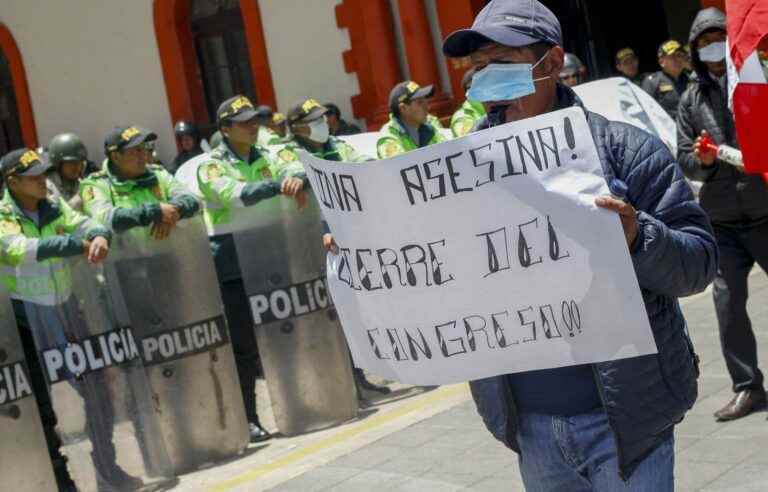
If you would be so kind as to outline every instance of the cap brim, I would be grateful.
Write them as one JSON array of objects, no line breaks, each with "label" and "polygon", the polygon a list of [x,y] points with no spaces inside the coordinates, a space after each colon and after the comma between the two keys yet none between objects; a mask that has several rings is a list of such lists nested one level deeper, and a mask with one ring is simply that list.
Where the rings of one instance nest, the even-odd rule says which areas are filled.
[{"label": "cap brim", "polygon": [[150,132],[142,133],[131,139],[128,143],[123,146],[122,149],[126,149],[135,147],[144,143],[157,140],[157,134]]},{"label": "cap brim", "polygon": [[326,107],[320,106],[314,106],[310,111],[310,112],[301,118],[295,121],[295,123],[298,123],[312,121],[319,118],[325,115],[328,111]]},{"label": "cap brim", "polygon": [[542,40],[519,32],[504,26],[489,26],[481,30],[467,29],[458,30],[452,33],[446,38],[443,44],[443,52],[446,56],[455,58],[468,56],[483,45],[489,42],[495,42],[508,47],[518,47],[525,46],[542,41]]},{"label": "cap brim", "polygon": [[47,162],[39,161],[37,163],[32,165],[23,172],[19,172],[12,174],[16,176],[21,176],[30,177],[39,176],[43,174],[51,168],[51,164]]},{"label": "cap brim", "polygon": [[420,88],[414,92],[410,99],[423,98],[428,98],[434,95],[435,90],[433,85],[428,85],[430,86],[425,86]]},{"label": "cap brim", "polygon": [[254,109],[248,108],[240,113],[226,118],[231,121],[238,122],[243,122],[248,121],[259,116],[259,115]]}]

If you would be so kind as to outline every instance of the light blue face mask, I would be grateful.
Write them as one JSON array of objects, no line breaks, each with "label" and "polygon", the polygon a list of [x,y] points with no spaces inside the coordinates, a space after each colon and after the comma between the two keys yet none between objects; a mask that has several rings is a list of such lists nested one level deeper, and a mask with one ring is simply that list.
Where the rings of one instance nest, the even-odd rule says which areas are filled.
[{"label": "light blue face mask", "polygon": [[489,64],[473,76],[471,87],[467,94],[469,99],[480,102],[510,101],[521,98],[536,92],[535,82],[550,78],[549,76],[536,79],[533,79],[533,69],[545,59],[549,52],[548,52],[534,64],[526,63],[495,63]]}]

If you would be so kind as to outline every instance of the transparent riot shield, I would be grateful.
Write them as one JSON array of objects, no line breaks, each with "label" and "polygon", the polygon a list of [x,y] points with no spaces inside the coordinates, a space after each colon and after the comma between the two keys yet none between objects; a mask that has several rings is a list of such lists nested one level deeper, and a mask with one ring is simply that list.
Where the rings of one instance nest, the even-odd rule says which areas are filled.
[{"label": "transparent riot shield", "polygon": [[107,279],[121,326],[131,326],[142,355],[151,390],[152,401],[158,414],[160,432],[163,438],[175,472],[179,473],[237,455],[247,447],[249,434],[235,365],[216,275],[205,228],[201,217],[181,221],[168,238],[162,241],[153,240],[146,229],[138,229],[114,236],[110,257],[106,264]]},{"label": "transparent riot shield", "polygon": [[276,197],[251,207],[238,209],[234,223],[239,227],[233,234],[246,292],[250,301],[261,359],[277,426],[283,434],[290,435],[323,428],[354,417],[358,407],[347,345],[326,287],[325,268],[325,253],[321,244],[322,228],[319,207],[310,193],[307,207],[299,211],[296,201],[283,197]]},{"label": "transparent riot shield", "polygon": [[144,373],[138,341],[131,327],[118,325],[101,268],[88,265],[83,258],[39,262],[16,276],[20,291],[24,291],[21,318],[32,334],[49,388],[52,405],[58,421],[57,429],[62,442],[61,453],[67,457],[70,474],[81,491],[137,490],[171,482],[173,475],[152,402],[148,382]]},{"label": "transparent riot shield", "polygon": [[[56,483],[37,404],[33,385],[8,294],[4,289],[0,288],[0,437],[0,480],[3,490],[56,490]],[[47,390],[43,384],[42,391]]]}]

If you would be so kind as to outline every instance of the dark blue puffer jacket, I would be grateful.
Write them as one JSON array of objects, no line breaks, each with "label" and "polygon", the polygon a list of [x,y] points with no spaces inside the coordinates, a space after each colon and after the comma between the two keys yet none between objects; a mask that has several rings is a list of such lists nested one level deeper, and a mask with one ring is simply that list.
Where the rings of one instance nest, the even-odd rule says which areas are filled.
[{"label": "dark blue puffer jacket", "polygon": [[[627,124],[610,121],[586,110],[588,120],[607,180],[620,179],[628,185],[628,200],[638,212],[639,234],[630,252],[659,354],[594,364],[594,376],[616,440],[621,477],[627,479],[642,459],[669,436],[674,425],[681,421],[697,397],[698,365],[677,298],[701,292],[714,278],[718,260],[718,252],[709,220],[697,203],[679,167],[665,145],[655,136]],[[470,382],[470,387],[479,412],[491,433],[510,448],[519,452],[516,439],[517,421],[514,398],[505,375]],[[582,104],[571,89],[558,85],[558,109]]]}]

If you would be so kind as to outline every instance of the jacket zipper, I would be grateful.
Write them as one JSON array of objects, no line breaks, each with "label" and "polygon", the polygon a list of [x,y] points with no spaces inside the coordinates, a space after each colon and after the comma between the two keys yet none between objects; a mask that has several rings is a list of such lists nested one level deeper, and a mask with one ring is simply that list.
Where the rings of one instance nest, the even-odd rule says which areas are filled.
[{"label": "jacket zipper", "polygon": [[624,459],[618,435],[613,426],[610,417],[607,412],[606,398],[605,397],[604,390],[596,365],[592,364],[591,368],[592,368],[596,384],[600,398],[607,416],[608,425],[614,437],[618,461],[619,462],[618,471],[619,477],[625,482],[627,482],[627,478],[624,469]]}]

